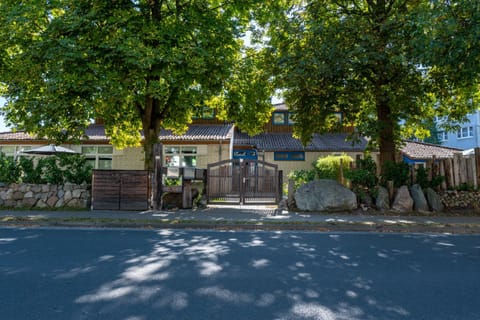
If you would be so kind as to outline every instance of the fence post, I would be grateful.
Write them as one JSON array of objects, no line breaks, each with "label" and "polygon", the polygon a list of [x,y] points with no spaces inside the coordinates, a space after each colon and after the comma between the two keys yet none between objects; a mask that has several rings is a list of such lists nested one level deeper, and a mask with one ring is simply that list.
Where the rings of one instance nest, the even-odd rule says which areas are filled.
[{"label": "fence post", "polygon": [[447,188],[452,188],[455,186],[454,181],[453,169],[452,164],[452,160],[451,158],[447,158],[445,161],[445,174],[447,182]]},{"label": "fence post", "polygon": [[475,158],[475,166],[476,170],[475,171],[476,175],[477,189],[479,185],[480,187],[480,148],[478,147],[477,146],[474,150]]},{"label": "fence post", "polygon": [[282,200],[283,196],[283,170],[278,170],[278,186],[279,190],[277,190],[278,192],[278,197],[277,202]]},{"label": "fence post", "polygon": [[442,191],[448,190],[447,189],[447,178],[446,174],[445,165],[446,159],[441,159],[439,163],[439,172],[440,176],[444,177],[444,178],[441,183],[440,187]]},{"label": "fence post", "polygon": [[292,204],[294,200],[295,184],[293,179],[289,179],[288,182],[288,196],[287,201],[288,205],[290,205]]},{"label": "fence post", "polygon": [[454,154],[453,161],[453,167],[452,165],[453,170],[454,182],[454,187],[458,187],[461,184],[460,179],[460,167],[459,154]]}]

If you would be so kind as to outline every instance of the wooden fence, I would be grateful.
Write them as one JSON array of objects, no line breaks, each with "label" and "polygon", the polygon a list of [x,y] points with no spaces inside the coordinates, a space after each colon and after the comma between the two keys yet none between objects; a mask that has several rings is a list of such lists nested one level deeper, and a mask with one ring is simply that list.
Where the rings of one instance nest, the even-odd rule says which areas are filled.
[{"label": "wooden fence", "polygon": [[[428,171],[429,179],[437,176],[441,176],[445,177],[440,186],[441,190],[453,189],[465,186],[476,189],[480,186],[480,148],[475,148],[474,154],[468,155],[463,155],[460,153],[454,155],[453,158],[439,159],[435,159],[427,160],[425,167]],[[415,172],[413,168],[411,176],[412,182],[416,182]]]},{"label": "wooden fence", "polygon": [[149,171],[139,170],[94,170],[92,180],[92,210],[145,210],[149,209],[150,203],[150,175]]}]

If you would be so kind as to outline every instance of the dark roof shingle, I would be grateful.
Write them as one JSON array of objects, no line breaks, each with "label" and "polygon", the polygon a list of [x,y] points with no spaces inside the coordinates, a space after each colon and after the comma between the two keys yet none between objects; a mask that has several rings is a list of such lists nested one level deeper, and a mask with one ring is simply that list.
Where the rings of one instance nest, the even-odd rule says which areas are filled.
[{"label": "dark roof shingle", "polygon": [[160,133],[160,140],[163,141],[219,141],[224,140],[231,139],[233,134],[233,124],[224,124],[222,125],[190,125],[186,133],[182,135],[177,135],[173,134],[171,130],[162,130]]},{"label": "dark roof shingle", "polygon": [[357,141],[348,141],[348,134],[341,133],[319,134],[314,135],[311,142],[305,147],[302,145],[301,141],[295,138],[289,133],[264,133],[251,137],[244,133],[235,133],[234,141],[234,145],[241,146],[254,146],[258,149],[268,151],[300,151],[305,150],[309,151],[346,152],[363,152],[365,149],[368,141],[362,137]]}]

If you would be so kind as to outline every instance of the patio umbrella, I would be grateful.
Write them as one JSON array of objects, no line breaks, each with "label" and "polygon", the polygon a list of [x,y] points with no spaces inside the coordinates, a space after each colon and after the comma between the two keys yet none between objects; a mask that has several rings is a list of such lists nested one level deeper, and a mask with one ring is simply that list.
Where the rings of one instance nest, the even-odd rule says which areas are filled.
[{"label": "patio umbrella", "polygon": [[42,155],[66,154],[75,154],[79,153],[75,151],[67,148],[50,144],[51,145],[47,145],[23,151],[21,153],[27,154]]}]

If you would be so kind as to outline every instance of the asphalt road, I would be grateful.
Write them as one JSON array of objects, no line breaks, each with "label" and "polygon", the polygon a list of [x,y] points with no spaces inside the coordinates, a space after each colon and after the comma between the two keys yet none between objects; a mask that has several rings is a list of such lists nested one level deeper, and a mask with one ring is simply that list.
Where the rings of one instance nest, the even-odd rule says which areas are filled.
[{"label": "asphalt road", "polygon": [[195,231],[180,230],[74,229],[0,228],[0,318],[4,320],[43,319],[111,319],[120,320],[173,319],[323,319],[480,319],[480,236],[355,233]]}]

